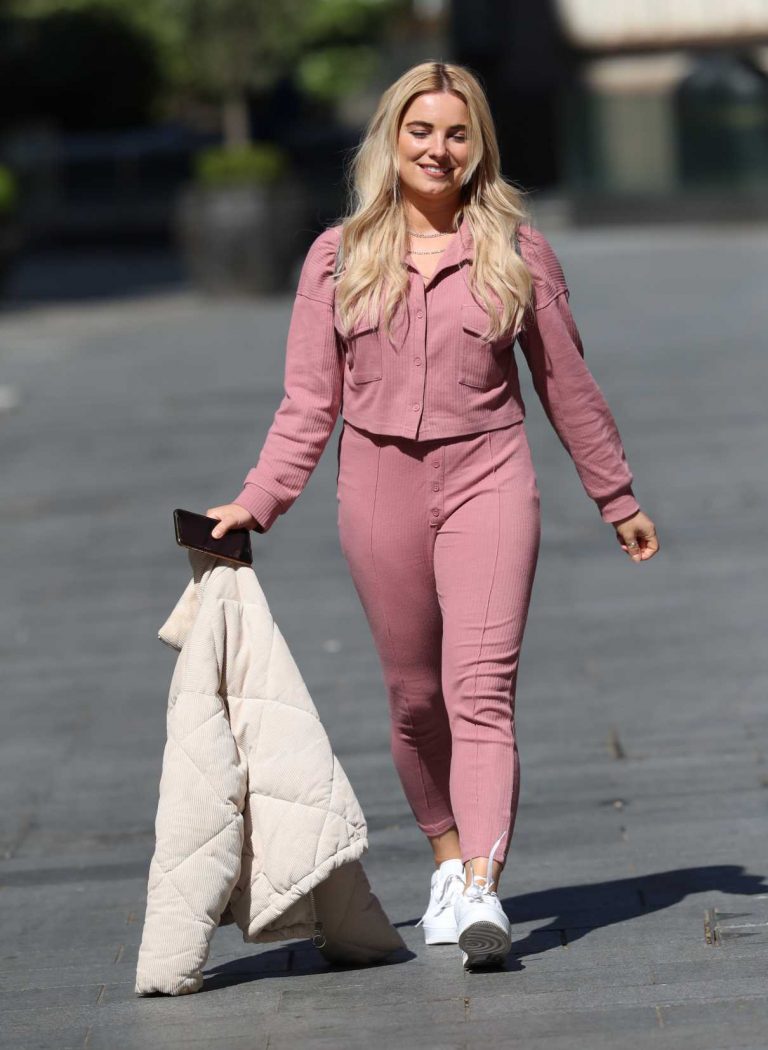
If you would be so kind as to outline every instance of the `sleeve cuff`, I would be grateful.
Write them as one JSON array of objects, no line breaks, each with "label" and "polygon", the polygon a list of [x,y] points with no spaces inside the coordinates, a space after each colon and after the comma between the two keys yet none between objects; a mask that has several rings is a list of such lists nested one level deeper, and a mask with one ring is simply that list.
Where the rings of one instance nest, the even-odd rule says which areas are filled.
[{"label": "sleeve cuff", "polygon": [[257,522],[254,531],[261,533],[267,532],[282,511],[280,502],[262,487],[253,483],[247,483],[241,491],[232,501],[247,510]]},{"label": "sleeve cuff", "polygon": [[640,506],[630,488],[622,493],[607,500],[598,502],[598,506],[602,520],[608,523],[614,524],[632,516],[640,510]]}]

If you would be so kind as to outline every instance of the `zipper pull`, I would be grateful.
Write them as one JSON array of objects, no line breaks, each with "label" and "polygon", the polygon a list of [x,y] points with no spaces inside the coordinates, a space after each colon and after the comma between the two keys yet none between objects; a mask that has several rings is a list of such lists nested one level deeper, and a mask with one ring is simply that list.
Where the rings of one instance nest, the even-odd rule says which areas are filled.
[{"label": "zipper pull", "polygon": [[317,948],[321,948],[325,946],[327,941],[323,931],[323,923],[318,918],[316,910],[314,894],[311,889],[309,894],[314,925],[314,932],[312,938],[313,945]]}]

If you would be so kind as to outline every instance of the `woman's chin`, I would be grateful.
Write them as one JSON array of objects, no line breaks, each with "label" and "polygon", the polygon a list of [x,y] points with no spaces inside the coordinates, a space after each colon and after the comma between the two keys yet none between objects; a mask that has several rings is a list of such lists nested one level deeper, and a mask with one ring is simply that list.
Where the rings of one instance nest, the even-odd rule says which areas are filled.
[{"label": "woman's chin", "polygon": [[411,197],[433,200],[436,198],[444,198],[448,200],[455,196],[458,196],[458,189],[451,183],[443,183],[437,182],[424,184],[424,180],[419,180],[419,184],[407,183],[404,184],[406,190]]}]

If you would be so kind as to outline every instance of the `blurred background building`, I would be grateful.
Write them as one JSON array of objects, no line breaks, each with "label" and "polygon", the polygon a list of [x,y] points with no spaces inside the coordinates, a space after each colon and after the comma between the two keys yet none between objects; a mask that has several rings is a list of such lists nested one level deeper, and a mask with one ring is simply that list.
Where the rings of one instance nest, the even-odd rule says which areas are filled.
[{"label": "blurred background building", "polygon": [[638,219],[764,218],[768,180],[768,0],[675,0],[664,5],[656,0],[297,0],[273,5],[260,0],[0,0],[0,258],[6,275],[20,254],[47,245],[152,243],[181,248],[188,272],[203,286],[269,292],[290,287],[297,259],[316,232],[344,209],[344,165],[382,89],[410,65],[433,57],[467,64],[480,76],[489,95],[500,138],[504,173],[566,223]]}]

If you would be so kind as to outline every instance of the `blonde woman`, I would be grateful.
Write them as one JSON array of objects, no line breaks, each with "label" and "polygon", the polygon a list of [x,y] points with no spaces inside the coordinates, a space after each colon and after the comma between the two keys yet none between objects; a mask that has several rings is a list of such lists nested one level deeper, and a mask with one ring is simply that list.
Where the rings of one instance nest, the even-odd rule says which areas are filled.
[{"label": "blonde woman", "polygon": [[393,759],[412,812],[435,853],[428,905],[421,920],[427,944],[458,943],[465,968],[500,965],[510,949],[510,925],[496,892],[509,849],[518,804],[520,767],[515,731],[516,678],[540,543],[540,497],[527,438],[513,344],[518,341],[544,408],[603,521],[613,525],[621,550],[640,564],[659,550],[653,522],[639,508],[617,426],[586,364],[561,265],[545,237],[526,220],[521,194],[500,174],[498,144],[486,97],[475,76],[465,67],[430,61],[412,67],[384,92],[351,164],[351,206],[345,218],[315,238],[302,268],[287,338],[284,394],[258,459],[232,503],[207,510],[218,521],[214,537],[238,526],[264,533],[299,497],[331,435],[343,404],[343,423],[338,446],[337,500],[340,542],[379,655],[389,703]]}]

